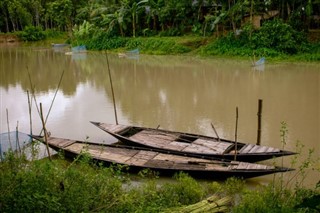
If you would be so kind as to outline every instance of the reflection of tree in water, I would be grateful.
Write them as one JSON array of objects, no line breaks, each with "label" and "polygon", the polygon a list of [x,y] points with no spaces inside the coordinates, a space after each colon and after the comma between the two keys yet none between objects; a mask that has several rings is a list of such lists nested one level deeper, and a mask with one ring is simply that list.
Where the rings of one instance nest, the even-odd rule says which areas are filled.
[{"label": "reflection of tree in water", "polygon": [[1,69],[1,87],[7,88],[11,85],[21,84],[21,87],[25,90],[31,90],[29,75],[30,74],[32,83],[35,87],[36,92],[45,92],[56,89],[63,70],[65,71],[63,82],[68,81],[68,84],[63,84],[61,88],[67,94],[73,94],[75,90],[77,82],[75,78],[75,73],[70,71],[67,67],[71,64],[71,60],[63,54],[57,54],[49,49],[37,49],[28,48],[24,49],[17,49],[9,50],[1,55],[4,69]]}]

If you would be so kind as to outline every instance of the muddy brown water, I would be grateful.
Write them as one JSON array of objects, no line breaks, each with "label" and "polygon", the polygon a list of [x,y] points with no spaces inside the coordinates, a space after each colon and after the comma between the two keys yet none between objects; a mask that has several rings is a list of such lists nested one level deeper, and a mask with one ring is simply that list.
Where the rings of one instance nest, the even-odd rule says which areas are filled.
[{"label": "muddy brown water", "polygon": [[[257,139],[257,120],[258,100],[263,99],[261,144],[282,148],[280,133],[281,122],[285,122],[287,130],[285,149],[295,151],[298,140],[304,147],[299,163],[306,158],[309,149],[314,149],[313,157],[319,157],[320,150],[320,63],[267,63],[262,67],[251,68],[251,61],[220,58],[203,58],[184,56],[155,56],[142,54],[138,57],[130,58],[125,57],[119,58],[117,54],[108,54],[118,119],[119,123],[151,127],[158,127],[165,129],[216,136],[210,124],[214,125],[220,138],[235,139],[236,106],[239,111],[237,141],[255,143]],[[47,127],[53,136],[82,140],[101,141],[112,143],[116,140],[92,125],[89,121],[115,122],[115,115],[105,53],[93,52],[74,55],[65,55],[67,49],[53,48],[49,45],[34,46],[2,45],[0,49],[0,75],[1,121],[0,132],[8,132],[7,112],[8,110],[9,129],[14,130],[17,126],[21,132],[30,132],[27,91],[31,92],[31,83],[34,85],[37,103],[41,103],[46,117],[52,103],[62,72],[65,73],[48,117]],[[32,133],[40,133],[41,123],[34,100],[32,106]],[[320,179],[317,172],[308,170],[305,185],[313,186]],[[251,181],[269,182],[274,176],[265,176]],[[291,157],[285,157],[283,165],[291,167]],[[313,169],[320,167],[319,163],[313,165]],[[285,174],[290,179],[293,174]],[[280,158],[276,163],[283,164]]]}]

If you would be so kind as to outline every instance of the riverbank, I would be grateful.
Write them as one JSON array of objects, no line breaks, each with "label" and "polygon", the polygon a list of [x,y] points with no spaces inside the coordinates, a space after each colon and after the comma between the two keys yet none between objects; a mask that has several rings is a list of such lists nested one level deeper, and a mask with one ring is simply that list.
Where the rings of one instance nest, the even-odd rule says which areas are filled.
[{"label": "riverbank", "polygon": [[252,60],[255,58],[266,57],[269,62],[275,61],[276,62],[281,61],[316,62],[320,62],[320,42],[311,43],[306,46],[303,51],[298,52],[295,54],[288,54],[272,49],[264,48],[252,49],[250,45],[238,43],[234,45],[232,39],[225,41],[225,38],[206,37],[194,36],[185,36],[181,37],[148,37],[126,38],[119,37],[102,40],[97,39],[79,40],[72,45],[85,44],[89,50],[107,50],[118,53],[138,48],[141,54],[164,55],[189,55],[203,57],[222,57]]},{"label": "riverbank", "polygon": [[[281,176],[277,176],[271,184],[251,190],[245,188],[245,180],[231,178],[222,183],[216,181],[201,183],[184,173],[177,173],[172,177],[174,181],[160,184],[157,181],[157,174],[149,170],[144,170],[140,172],[134,181],[139,181],[138,185],[132,185],[133,179],[125,173],[125,168],[115,166],[107,167],[94,163],[85,151],[71,162],[65,160],[62,152],[54,160],[47,159],[27,161],[24,155],[8,152],[0,164],[0,190],[5,193],[0,193],[0,212],[7,212],[113,212],[194,212],[192,211],[183,211],[188,209],[188,205],[193,208],[198,206],[192,205],[213,195],[222,198],[228,198],[222,212],[307,212],[315,212],[320,209],[317,199],[320,195],[320,186],[310,190],[299,187],[292,190],[283,185]],[[38,143],[33,143],[33,159],[35,159]],[[213,211],[200,211],[204,213]]]},{"label": "riverbank", "polygon": [[[249,60],[253,61],[262,57],[266,57],[268,62],[290,61],[291,62],[320,62],[320,30],[311,30],[308,34],[308,39],[309,43],[304,45],[299,51],[294,54],[289,54],[270,48],[252,48],[252,45],[245,43],[240,39],[236,39],[229,36],[221,37],[206,37],[191,35],[176,37],[163,37],[159,36],[149,37],[116,37],[112,38],[104,37],[96,37],[84,39],[72,39],[67,38],[66,34],[61,34],[52,38],[46,38],[47,42],[52,43],[71,43],[72,46],[85,45],[88,50],[97,51],[102,51],[107,50],[115,53],[119,53],[138,48],[141,54],[160,55],[188,55],[202,57],[223,57]],[[20,42],[18,34],[0,34],[0,43],[5,44]]]}]

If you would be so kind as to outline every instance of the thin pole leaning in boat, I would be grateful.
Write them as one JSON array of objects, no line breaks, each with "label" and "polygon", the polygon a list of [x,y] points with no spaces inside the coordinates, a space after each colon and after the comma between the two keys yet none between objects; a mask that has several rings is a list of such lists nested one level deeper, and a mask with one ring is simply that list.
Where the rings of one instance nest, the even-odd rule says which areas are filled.
[{"label": "thin pole leaning in boat", "polygon": [[113,86],[112,81],[111,73],[109,64],[107,52],[105,50],[105,53],[107,61],[107,65],[108,69],[109,77],[111,88],[112,95],[113,101],[114,109],[116,124],[118,125],[117,113],[115,99]]},{"label": "thin pole leaning in boat", "polygon": [[220,138],[212,122],[211,125],[217,137],[219,142],[220,142]]}]

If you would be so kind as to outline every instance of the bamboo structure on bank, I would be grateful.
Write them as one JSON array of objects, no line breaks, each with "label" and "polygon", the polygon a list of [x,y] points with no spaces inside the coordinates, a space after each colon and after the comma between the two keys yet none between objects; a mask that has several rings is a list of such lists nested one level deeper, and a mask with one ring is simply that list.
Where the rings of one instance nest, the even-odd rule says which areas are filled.
[{"label": "bamboo structure on bank", "polygon": [[164,211],[166,212],[179,213],[207,213],[224,212],[228,212],[229,207],[231,203],[232,198],[228,196],[221,198],[216,195],[214,195],[210,197],[197,203],[191,205],[180,207],[175,209],[171,209],[168,211]]}]

